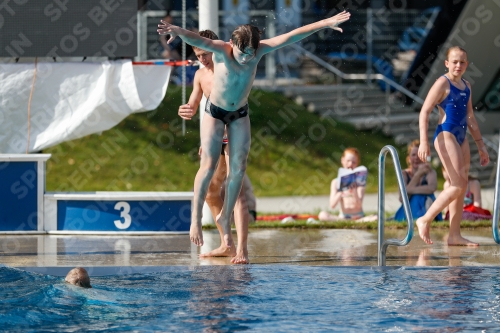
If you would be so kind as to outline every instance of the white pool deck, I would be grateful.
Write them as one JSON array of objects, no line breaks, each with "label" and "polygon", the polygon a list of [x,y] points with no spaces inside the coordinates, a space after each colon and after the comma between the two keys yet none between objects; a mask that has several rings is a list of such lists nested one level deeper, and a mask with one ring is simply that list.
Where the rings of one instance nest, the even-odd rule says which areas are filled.
[{"label": "white pool deck", "polygon": [[[208,252],[221,244],[217,230],[204,230],[205,245],[200,248],[190,243],[188,234],[176,235],[53,235],[49,234],[29,235],[0,235],[0,264],[44,273],[62,275],[73,267],[82,266],[86,268],[93,274],[134,273],[132,272],[163,270],[167,267],[187,267],[209,265],[232,265],[229,258],[200,258],[198,254]],[[303,229],[299,228],[283,229],[256,229],[250,228],[248,242],[250,264],[265,265],[378,266],[377,230],[317,229]],[[500,246],[494,242],[491,228],[463,229],[462,236],[479,243],[480,247],[459,247],[446,245],[448,229],[431,229],[431,236],[434,241],[434,245],[427,245],[421,240],[415,227],[413,238],[408,246],[400,247],[390,246],[387,251],[386,266],[487,266],[500,267]],[[259,213],[284,211],[301,213],[312,212],[328,205],[328,196],[284,198],[258,198]],[[399,201],[395,193],[388,193],[386,199],[386,211],[394,211],[399,205]],[[404,229],[385,229],[385,238],[403,239],[408,231]],[[368,194],[365,199],[366,212],[375,212],[377,207],[377,195]],[[488,208],[493,206],[493,191],[486,188],[483,192],[483,201]],[[237,243],[237,238],[233,229],[233,235]]]},{"label": "white pool deck", "polygon": [[[87,268],[90,273],[105,269],[116,274],[159,270],[154,267],[187,267],[211,265],[232,265],[229,257],[211,258],[200,258],[198,254],[207,252],[221,245],[217,230],[204,230],[205,245],[200,248],[190,243],[188,235],[130,236],[125,235],[105,236],[82,235],[78,236],[64,235],[18,235],[0,236],[0,264],[54,275],[63,275],[74,267],[81,266]],[[254,265],[352,266],[377,267],[378,263],[377,250],[377,230],[317,229],[296,229],[250,229],[248,246],[250,263]],[[431,236],[434,241],[434,245],[427,245],[418,237],[417,229],[409,245],[402,247],[390,246],[387,251],[386,266],[423,266],[432,267],[455,266],[479,266],[500,267],[500,245],[495,244],[490,227],[471,230],[462,230],[462,234],[469,239],[479,243],[480,247],[466,247],[448,246],[446,242],[448,229],[431,229]],[[408,231],[401,229],[396,230],[385,229],[385,238],[403,239]]]}]

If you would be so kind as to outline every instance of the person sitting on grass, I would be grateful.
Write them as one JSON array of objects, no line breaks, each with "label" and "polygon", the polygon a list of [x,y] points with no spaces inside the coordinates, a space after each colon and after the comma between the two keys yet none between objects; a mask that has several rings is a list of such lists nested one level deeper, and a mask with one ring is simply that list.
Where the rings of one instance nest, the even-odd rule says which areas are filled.
[{"label": "person sitting on grass", "polygon": [[[359,222],[365,222],[378,220],[376,215],[365,216],[362,206],[363,200],[365,193],[365,186],[357,186],[356,181],[346,190],[339,189],[338,183],[339,181],[337,177],[331,181],[330,204],[330,208],[333,209],[340,203],[340,215],[334,215],[326,211],[321,211],[317,217],[321,221],[355,220]],[[343,168],[352,170],[359,166],[361,159],[358,149],[351,147],[344,149],[341,159],[341,164]]]},{"label": "person sitting on grass", "polygon": [[[420,141],[418,139],[411,142],[408,146],[408,151],[406,159],[408,167],[402,171],[413,219],[415,220],[425,214],[430,206],[435,200],[436,198],[434,194],[437,188],[437,173],[428,162],[424,163],[419,159],[418,152]],[[394,220],[399,221],[406,221],[406,217],[403,204],[394,215]],[[438,214],[435,219],[437,221],[442,221],[442,215]],[[401,203],[402,201],[401,193],[399,199]]]},{"label": "person sitting on grass", "polygon": [[[473,221],[478,220],[492,220],[492,215],[490,211],[486,209],[482,208],[481,187],[479,180],[469,175],[468,180],[467,189],[464,196],[464,201],[462,217],[463,220],[469,220]],[[445,189],[449,188],[450,184],[450,178],[443,165],[442,170],[443,176],[445,180],[443,187]],[[445,210],[445,220],[449,220],[449,209],[448,206]]]}]

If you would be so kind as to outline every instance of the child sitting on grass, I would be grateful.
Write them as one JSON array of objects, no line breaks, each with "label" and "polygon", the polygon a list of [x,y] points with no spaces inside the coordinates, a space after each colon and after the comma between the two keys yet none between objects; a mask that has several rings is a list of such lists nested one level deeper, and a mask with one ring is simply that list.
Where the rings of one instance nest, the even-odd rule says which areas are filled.
[{"label": "child sitting on grass", "polygon": [[[333,209],[340,203],[340,215],[334,215],[326,211],[321,211],[317,217],[321,221],[355,220],[361,222],[376,221],[378,216],[374,215],[366,216],[363,211],[362,204],[365,193],[365,186],[357,186],[356,181],[346,190],[338,189],[338,185],[339,179],[336,178],[331,181],[330,208]],[[354,169],[360,165],[360,155],[358,149],[350,147],[345,149],[341,158],[341,164],[344,169]]]}]

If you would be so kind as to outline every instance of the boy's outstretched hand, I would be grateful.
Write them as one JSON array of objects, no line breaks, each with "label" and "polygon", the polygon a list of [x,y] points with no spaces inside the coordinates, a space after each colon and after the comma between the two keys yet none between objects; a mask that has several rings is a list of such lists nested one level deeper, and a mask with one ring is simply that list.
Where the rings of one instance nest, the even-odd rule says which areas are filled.
[{"label": "boy's outstretched hand", "polygon": [[325,20],[328,26],[331,28],[340,32],[343,32],[343,30],[337,26],[344,22],[348,20],[349,20],[351,14],[348,12],[344,11],[332,17]]},{"label": "boy's outstretched hand", "polygon": [[170,37],[167,41],[167,43],[169,43],[173,41],[178,34],[175,30],[179,28],[163,20],[161,20],[161,22],[158,26],[157,32],[161,35],[170,35]]}]

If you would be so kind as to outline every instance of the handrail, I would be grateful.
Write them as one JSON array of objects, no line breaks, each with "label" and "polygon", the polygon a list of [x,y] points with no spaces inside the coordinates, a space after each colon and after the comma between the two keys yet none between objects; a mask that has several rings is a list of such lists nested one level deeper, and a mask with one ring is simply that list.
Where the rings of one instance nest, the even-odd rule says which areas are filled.
[{"label": "handrail", "polygon": [[[499,202],[500,180],[500,153],[498,153],[496,179],[494,195],[494,208],[492,226],[493,237],[496,243],[500,245],[499,224]],[[500,152],[500,136],[499,139],[499,145],[498,152]]]},{"label": "handrail", "polygon": [[[414,223],[411,211],[408,197],[397,151],[392,145],[385,145],[382,149],[379,155],[379,167],[378,194],[378,266],[386,266],[386,253],[388,245],[405,246],[410,242],[413,236],[414,227]],[[391,239],[384,240],[385,205],[385,159],[388,152],[391,153],[396,173],[399,188],[403,202],[404,209],[407,221],[408,221],[408,231],[406,236],[403,240]]]},{"label": "handrail", "polygon": [[397,90],[419,103],[423,105],[424,100],[410,91],[394,81],[381,74],[347,74],[343,72],[317,56],[298,45],[294,44],[289,45],[289,46],[300,52],[304,54],[309,58],[318,64],[329,70],[343,79],[356,80],[367,80],[372,79],[381,80],[385,82]]},{"label": "handrail", "polygon": [[[289,46],[300,52],[304,54],[312,60],[343,79],[358,80],[364,80],[373,79],[382,80],[394,88],[422,105],[424,104],[424,100],[407,89],[390,79],[386,77],[382,74],[347,74],[343,72],[317,56],[296,44],[289,45]],[[487,139],[483,137],[484,144],[500,154],[500,150],[498,150],[494,143]],[[433,111],[439,114],[437,107],[433,107]]]}]

